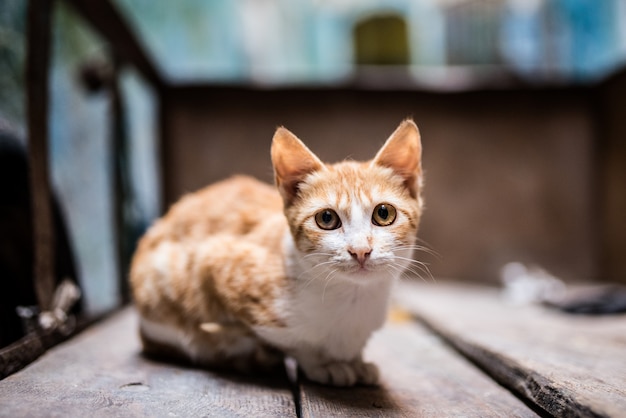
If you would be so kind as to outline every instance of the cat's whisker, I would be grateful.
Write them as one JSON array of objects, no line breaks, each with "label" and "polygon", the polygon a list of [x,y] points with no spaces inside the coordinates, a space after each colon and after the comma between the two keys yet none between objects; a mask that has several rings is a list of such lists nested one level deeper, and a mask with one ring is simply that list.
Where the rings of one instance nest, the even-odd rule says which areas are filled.
[{"label": "cat's whisker", "polygon": [[[338,264],[338,262],[334,260],[330,260],[328,261],[322,262],[314,265],[310,268],[306,270],[299,274],[298,278],[299,280],[302,276],[307,275],[317,268],[322,267],[326,265],[331,265]],[[323,273],[324,272],[320,273],[323,274]]]},{"label": "cat's whisker", "polygon": [[[322,270],[324,271],[321,271],[312,277],[305,283],[304,288],[305,289],[313,282],[321,277],[326,271]],[[307,270],[301,274],[300,273],[299,278],[303,275],[306,274],[310,273],[315,267],[311,268],[312,269]],[[338,264],[337,262],[333,262],[333,263]]]},{"label": "cat's whisker", "polygon": [[427,249],[434,252],[437,256],[440,256],[434,249],[432,245],[423,239],[419,237],[416,237],[416,241],[417,241],[416,245],[418,245],[425,249]]},{"label": "cat's whisker", "polygon": [[425,280],[420,273],[420,272],[425,274],[432,282],[436,281],[429,268],[427,264],[415,261],[411,264],[408,265],[410,266],[408,269],[415,274],[416,274],[421,278]]},{"label": "cat's whisker", "polygon": [[[430,272],[424,272],[424,274],[421,274],[421,272],[418,272],[412,269],[408,270],[413,274],[411,275],[407,274],[406,277],[410,279],[417,277],[418,278],[425,283],[434,282],[436,281]],[[425,273],[426,277],[424,275]]]},{"label": "cat's whisker", "polygon": [[396,259],[408,262],[408,265],[404,268],[418,277],[423,280],[426,281],[422,275],[422,273],[426,275],[430,280],[434,282],[436,281],[434,277],[430,271],[427,263],[421,262],[421,261],[399,256],[395,256],[394,260]]},{"label": "cat's whisker", "polygon": [[323,256],[330,257],[334,255],[333,253],[317,252],[312,252],[314,253],[307,254],[302,257],[304,259],[317,256]]},{"label": "cat's whisker", "polygon": [[312,270],[326,265],[333,264],[339,264],[339,262],[334,260],[330,260],[328,261],[319,263],[313,266],[310,270],[312,271]]},{"label": "cat's whisker", "polygon": [[392,251],[411,250],[417,251],[421,252],[426,253],[440,260],[442,259],[442,256],[436,251],[431,248],[424,246],[416,244],[412,245],[408,245],[393,247]]},{"label": "cat's whisker", "polygon": [[391,276],[395,276],[396,275],[396,271],[392,269],[393,268],[389,265],[387,265],[383,267]]},{"label": "cat's whisker", "polygon": [[394,255],[394,259],[396,259],[406,261],[413,264],[418,264],[422,266],[427,267],[429,264],[425,262],[411,258]]},{"label": "cat's whisker", "polygon": [[[337,262],[333,261],[326,261],[328,262],[323,262],[315,265],[308,269],[303,271],[300,275],[300,276],[307,275],[314,271],[315,270],[325,266],[332,265],[330,266],[337,264]],[[323,273],[325,271],[322,271],[322,275]]]},{"label": "cat's whisker", "polygon": [[[412,258],[410,258],[394,255],[394,259],[401,260],[405,261],[409,263],[409,266],[412,265],[414,266],[429,277],[432,281],[436,281],[435,280],[429,268],[429,264]],[[413,271],[415,270],[410,270]]]},{"label": "cat's whisker", "polygon": [[[411,268],[412,267],[394,265],[395,268],[399,271],[401,272],[400,277],[410,277],[414,276],[419,278],[425,281],[425,280],[421,274],[421,273]],[[412,276],[409,275],[409,273],[412,273]]]},{"label": "cat's whisker", "polygon": [[402,278],[400,277],[405,274],[405,269],[403,268],[401,268],[393,264],[388,264],[385,266],[389,272],[389,269],[393,269],[394,270],[389,273],[395,276],[397,273],[398,277]]},{"label": "cat's whisker", "polygon": [[[428,267],[428,266],[415,265],[415,268],[411,268],[410,271],[415,274],[421,279],[426,282],[429,280],[430,281],[434,283],[436,280],[430,271]],[[420,273],[422,273],[427,277],[425,277]],[[415,270],[416,267],[418,271]]]},{"label": "cat's whisker", "polygon": [[334,269],[325,277],[326,283],[323,289],[322,296],[322,304],[324,304],[325,299],[325,295],[326,289],[328,285],[332,280],[334,278],[333,274],[337,272],[338,269]]},{"label": "cat's whisker", "polygon": [[303,288],[305,289],[309,287],[311,284],[312,283],[319,278],[320,275],[324,273],[323,272],[319,274],[311,277],[307,279],[306,283],[305,283]]},{"label": "cat's whisker", "polygon": [[401,278],[402,279],[408,279],[413,280],[411,279],[417,278],[425,283],[429,282],[427,280],[421,273],[410,268],[405,268],[402,273]]},{"label": "cat's whisker", "polygon": [[392,268],[398,273],[399,279],[403,280],[403,279],[407,278],[410,279],[414,277],[416,277],[420,279],[426,283],[426,279],[418,272],[410,268],[393,264],[387,265]]},{"label": "cat's whisker", "polygon": [[428,248],[432,248],[433,246],[425,240],[424,239],[420,237],[416,237],[416,241],[420,243],[424,246]]},{"label": "cat's whisker", "polygon": [[418,243],[413,243],[409,244],[403,243],[405,244],[400,244],[395,247],[396,248],[411,248],[426,249],[436,252],[436,251],[429,246],[425,245],[422,245]]}]

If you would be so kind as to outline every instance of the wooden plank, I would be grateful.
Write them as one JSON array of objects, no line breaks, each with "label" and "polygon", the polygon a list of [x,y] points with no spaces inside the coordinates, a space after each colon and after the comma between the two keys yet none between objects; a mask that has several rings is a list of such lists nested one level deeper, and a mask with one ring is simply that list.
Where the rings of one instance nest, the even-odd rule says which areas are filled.
[{"label": "wooden plank", "polygon": [[379,365],[382,382],[381,387],[359,387],[344,389],[336,389],[305,382],[301,383],[301,417],[347,416],[352,417],[432,417],[453,416],[476,417],[533,417],[537,415],[520,401],[485,375],[442,342],[440,338],[427,331],[422,325],[409,322],[388,324],[385,328],[374,335],[365,352],[365,358]]},{"label": "wooden plank", "polygon": [[228,417],[271,416],[295,416],[295,406],[289,384],[284,376],[259,378],[221,374],[151,361],[140,355],[136,315],[132,309],[128,308],[105,322],[90,328],[73,339],[50,350],[30,366],[0,382],[0,417],[32,416],[100,416],[104,417],[131,416],[205,416]]},{"label": "wooden plank", "polygon": [[31,333],[6,347],[0,348],[0,380],[21,369],[39,357],[44,353],[48,346],[46,343],[45,333],[43,337],[35,333]]},{"label": "wooden plank", "polygon": [[398,301],[408,308],[462,353],[481,367],[503,385],[554,416],[597,416],[626,417],[626,319],[624,315],[597,317],[575,316],[538,306],[511,306],[500,297],[497,289],[477,288],[446,285],[423,285],[405,282],[397,294]]}]

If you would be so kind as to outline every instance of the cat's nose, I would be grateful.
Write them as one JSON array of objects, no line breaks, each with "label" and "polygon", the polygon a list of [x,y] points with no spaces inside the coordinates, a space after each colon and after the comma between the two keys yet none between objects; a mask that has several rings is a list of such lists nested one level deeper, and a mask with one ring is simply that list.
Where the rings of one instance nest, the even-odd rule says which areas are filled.
[{"label": "cat's nose", "polygon": [[361,266],[363,266],[365,262],[369,257],[370,256],[372,251],[371,248],[351,248],[347,250],[351,257],[358,261]]}]

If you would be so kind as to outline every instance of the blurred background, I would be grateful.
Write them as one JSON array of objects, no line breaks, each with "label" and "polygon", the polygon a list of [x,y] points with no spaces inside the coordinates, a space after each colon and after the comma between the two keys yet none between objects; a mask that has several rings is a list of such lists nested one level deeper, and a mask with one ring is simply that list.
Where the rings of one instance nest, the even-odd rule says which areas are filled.
[{"label": "blurred background", "polygon": [[[503,264],[514,261],[540,266],[567,281],[626,281],[626,0],[185,0],[108,0],[114,17],[97,14],[84,0],[55,1],[52,20],[50,87],[50,150],[52,183],[65,222],[88,312],[105,312],[124,300],[127,263],[137,238],[152,221],[183,194],[235,173],[247,173],[272,182],[269,148],[275,126],[286,125],[324,160],[370,159],[401,120],[412,116],[421,130],[424,152],[426,210],[419,236],[441,257],[419,254],[437,280],[449,279],[496,284]],[[0,4],[0,127],[27,143],[24,97],[25,23],[27,1],[3,0]],[[146,57],[128,50],[129,39],[135,39]]]}]

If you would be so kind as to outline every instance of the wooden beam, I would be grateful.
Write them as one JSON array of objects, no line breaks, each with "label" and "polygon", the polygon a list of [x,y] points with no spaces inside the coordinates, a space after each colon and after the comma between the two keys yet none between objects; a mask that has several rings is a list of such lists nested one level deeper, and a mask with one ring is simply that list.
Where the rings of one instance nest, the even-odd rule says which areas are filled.
[{"label": "wooden beam", "polygon": [[124,61],[134,66],[142,75],[160,93],[165,87],[165,81],[149,56],[120,12],[110,0],[66,0],[88,23],[92,25],[111,46],[117,55]]},{"label": "wooden beam", "polygon": [[27,115],[29,162],[33,212],[34,247],[35,251],[34,268],[35,287],[40,309],[47,310],[51,307],[54,288],[54,235],[51,204],[51,196],[48,166],[48,124],[49,70],[52,0],[30,0],[28,5],[26,71],[27,96],[26,101]]}]

